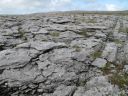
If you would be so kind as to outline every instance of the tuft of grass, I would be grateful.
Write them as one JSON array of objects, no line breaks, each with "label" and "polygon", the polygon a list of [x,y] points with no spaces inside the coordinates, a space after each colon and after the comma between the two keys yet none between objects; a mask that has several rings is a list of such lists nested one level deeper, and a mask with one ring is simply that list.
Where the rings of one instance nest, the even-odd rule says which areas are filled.
[{"label": "tuft of grass", "polygon": [[91,55],[93,59],[99,58],[101,56],[102,52],[101,51],[97,51],[91,54]]},{"label": "tuft of grass", "polygon": [[96,23],[96,20],[94,19],[89,19],[89,21],[88,19],[86,23]]},{"label": "tuft of grass", "polygon": [[124,93],[126,92],[120,91],[122,92],[118,95],[121,96],[126,96],[128,95]]},{"label": "tuft of grass", "polygon": [[128,33],[128,27],[123,28],[125,27],[121,27],[119,30],[119,32]]},{"label": "tuft of grass", "polygon": [[111,74],[113,75],[109,77],[111,83],[115,85],[118,85],[120,87],[118,88],[124,89],[127,85],[128,87],[128,74],[124,72],[123,74],[123,72],[119,73],[118,72],[113,74]]},{"label": "tuft of grass", "polygon": [[[105,66],[101,69],[104,75],[108,75],[108,78],[111,84],[118,85],[120,89],[125,89],[126,86],[128,86],[128,73],[127,73],[123,71],[124,67],[124,65],[122,64],[115,64],[115,67],[113,68],[111,68],[112,63],[110,62],[109,62],[105,65],[107,66]],[[122,96],[126,96],[124,95],[119,95]]]},{"label": "tuft of grass", "polygon": [[107,62],[107,64],[100,70],[102,70],[104,75],[112,74],[111,73],[111,69],[112,71],[111,67],[112,63],[111,62]]},{"label": "tuft of grass", "polygon": [[25,37],[25,32],[21,31],[18,33],[20,34],[19,38],[21,38],[26,41],[27,39],[26,35]]},{"label": "tuft of grass", "polygon": [[58,32],[51,32],[50,35],[54,37],[57,37],[61,34]]},{"label": "tuft of grass", "polygon": [[25,33],[26,32],[20,31],[19,32],[21,38],[24,37]]},{"label": "tuft of grass", "polygon": [[78,84],[76,85],[79,86],[85,86],[87,82],[87,80],[79,80]]},{"label": "tuft of grass", "polygon": [[117,44],[121,44],[125,43],[121,41],[117,39],[113,41]]},{"label": "tuft of grass", "polygon": [[81,48],[79,46],[75,45],[74,44],[73,49],[74,47],[76,52],[80,52],[81,50]]},{"label": "tuft of grass", "polygon": [[77,20],[80,22],[89,23],[97,23],[95,19],[89,19],[81,18]]},{"label": "tuft of grass", "polygon": [[89,31],[85,29],[81,29],[80,32],[76,33],[85,37],[89,36],[88,35],[87,32]]},{"label": "tuft of grass", "polygon": [[24,31],[20,28],[18,29],[19,35],[17,38],[21,38],[26,41],[27,39],[27,37],[25,35],[25,31]]},{"label": "tuft of grass", "polygon": [[86,31],[82,31],[77,34],[82,35],[85,37],[87,36],[87,35]]}]

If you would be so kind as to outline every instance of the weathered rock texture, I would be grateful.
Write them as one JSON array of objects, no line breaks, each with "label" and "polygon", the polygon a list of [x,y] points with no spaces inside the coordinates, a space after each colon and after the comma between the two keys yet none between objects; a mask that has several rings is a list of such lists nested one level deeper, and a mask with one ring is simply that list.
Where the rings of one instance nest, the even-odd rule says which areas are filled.
[{"label": "weathered rock texture", "polygon": [[[128,26],[128,17],[126,16],[105,15],[91,14],[68,14],[65,13],[61,14],[36,14],[20,16],[0,16],[0,96],[125,96],[119,94],[124,94],[128,95],[127,91],[128,86],[127,83],[123,89],[116,83],[110,81],[112,80],[108,77],[113,74],[116,70],[116,65],[120,64],[124,67],[120,70],[127,72],[128,70],[128,49],[127,34],[128,30],[126,30]],[[106,69],[107,63],[113,69],[112,72],[106,73]]]}]

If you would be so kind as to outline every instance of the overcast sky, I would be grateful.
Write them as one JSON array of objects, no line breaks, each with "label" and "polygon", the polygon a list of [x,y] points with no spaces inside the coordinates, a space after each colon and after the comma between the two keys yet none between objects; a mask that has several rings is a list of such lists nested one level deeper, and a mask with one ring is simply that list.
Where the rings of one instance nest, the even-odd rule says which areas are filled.
[{"label": "overcast sky", "polygon": [[124,10],[128,10],[128,0],[0,0],[0,14],[19,14],[34,13],[41,12],[62,11],[79,10],[80,10],[93,11],[91,10],[98,11],[96,10],[100,11],[102,10],[103,11],[111,11]]}]

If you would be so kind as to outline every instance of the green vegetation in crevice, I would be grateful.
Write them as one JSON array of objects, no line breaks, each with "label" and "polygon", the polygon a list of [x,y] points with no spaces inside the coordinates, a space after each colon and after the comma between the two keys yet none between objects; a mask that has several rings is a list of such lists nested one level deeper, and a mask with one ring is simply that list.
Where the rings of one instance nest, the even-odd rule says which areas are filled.
[{"label": "green vegetation in crevice", "polygon": [[97,51],[91,54],[91,55],[93,59],[99,58],[101,56],[102,52],[101,51]]},{"label": "green vegetation in crevice", "polygon": [[116,39],[112,41],[115,42],[117,44],[122,44],[120,45],[124,44],[124,42],[118,39]]},{"label": "green vegetation in crevice", "polygon": [[118,95],[121,96],[127,96],[127,95],[124,91],[120,91],[122,92]]},{"label": "green vegetation in crevice", "polygon": [[110,32],[107,37],[107,40],[111,42],[114,42],[114,39],[113,34],[114,33]]},{"label": "green vegetation in crevice", "polygon": [[[122,90],[125,90],[125,87],[128,86],[128,73],[123,70],[124,69],[124,65],[122,64],[114,64],[111,62],[109,62],[101,69],[103,73],[103,75],[108,75],[108,78],[111,84],[116,85]],[[113,66],[115,67],[110,67]]]},{"label": "green vegetation in crevice", "polygon": [[95,19],[90,19],[85,22],[87,23],[97,23]]},{"label": "green vegetation in crevice", "polygon": [[100,69],[103,71],[103,75],[106,75],[111,74],[111,69],[112,71],[111,67],[112,63],[111,62],[107,62],[105,66],[102,68]]},{"label": "green vegetation in crevice", "polygon": [[128,33],[128,27],[120,27],[119,32]]},{"label": "green vegetation in crevice", "polygon": [[26,41],[27,41],[27,37],[25,35],[25,31],[23,31],[20,27],[18,30],[19,36],[16,38],[21,38]]},{"label": "green vegetation in crevice", "polygon": [[27,37],[25,36],[25,32],[21,31],[19,32],[20,34],[20,38],[21,38],[26,41],[27,41]]},{"label": "green vegetation in crevice", "polygon": [[115,85],[118,85],[120,87],[118,88],[124,89],[126,85],[127,87],[128,85],[128,74],[124,72],[119,72],[121,73],[113,73],[112,76],[109,77],[111,83]]},{"label": "green vegetation in crevice", "polygon": [[51,32],[50,35],[54,37],[59,37],[60,35],[60,33],[58,32]]},{"label": "green vegetation in crevice", "polygon": [[13,48],[17,46],[17,45],[18,44],[14,44],[10,46]]},{"label": "green vegetation in crevice", "polygon": [[81,18],[76,19],[76,22],[79,23],[96,23],[98,22],[94,19]]},{"label": "green vegetation in crevice", "polygon": [[85,86],[87,82],[87,80],[79,80],[78,84],[76,85],[79,86]]},{"label": "green vegetation in crevice", "polygon": [[76,20],[78,21],[76,22],[81,22],[79,23],[84,22],[85,22],[86,24],[87,20],[86,18],[80,18]]},{"label": "green vegetation in crevice", "polygon": [[87,33],[85,29],[85,31],[83,30],[77,33],[77,34],[81,35],[85,37],[87,37]]},{"label": "green vegetation in crevice", "polygon": [[79,46],[75,45],[71,48],[74,48],[76,52],[80,52],[81,50],[81,48]]}]

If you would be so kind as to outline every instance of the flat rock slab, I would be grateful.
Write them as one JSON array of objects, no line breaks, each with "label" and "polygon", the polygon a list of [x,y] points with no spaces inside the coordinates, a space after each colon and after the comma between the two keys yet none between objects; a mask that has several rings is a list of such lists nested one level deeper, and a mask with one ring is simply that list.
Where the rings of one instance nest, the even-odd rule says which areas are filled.
[{"label": "flat rock slab", "polygon": [[106,60],[101,58],[98,58],[91,64],[99,68],[101,68],[106,67],[104,66],[108,63],[107,62]]},{"label": "flat rock slab", "polygon": [[29,49],[33,48],[39,51],[45,51],[53,48],[57,48],[61,47],[59,48],[63,47],[67,47],[65,43],[59,43],[49,42],[45,42],[41,41],[43,42],[37,41],[32,41],[30,42],[24,43],[17,46],[16,48],[29,48],[27,49],[31,48]]},{"label": "flat rock slab", "polygon": [[5,50],[0,52],[0,67],[8,66],[12,67],[14,64],[14,66],[17,65],[17,67],[23,66],[29,62],[31,58],[29,55],[29,51],[27,50],[15,50],[11,49],[13,50],[9,49],[11,50]]},{"label": "flat rock slab", "polygon": [[102,57],[103,58],[107,59],[109,62],[114,62],[116,60],[117,50],[117,45],[114,43],[107,43],[105,49],[103,50]]}]

